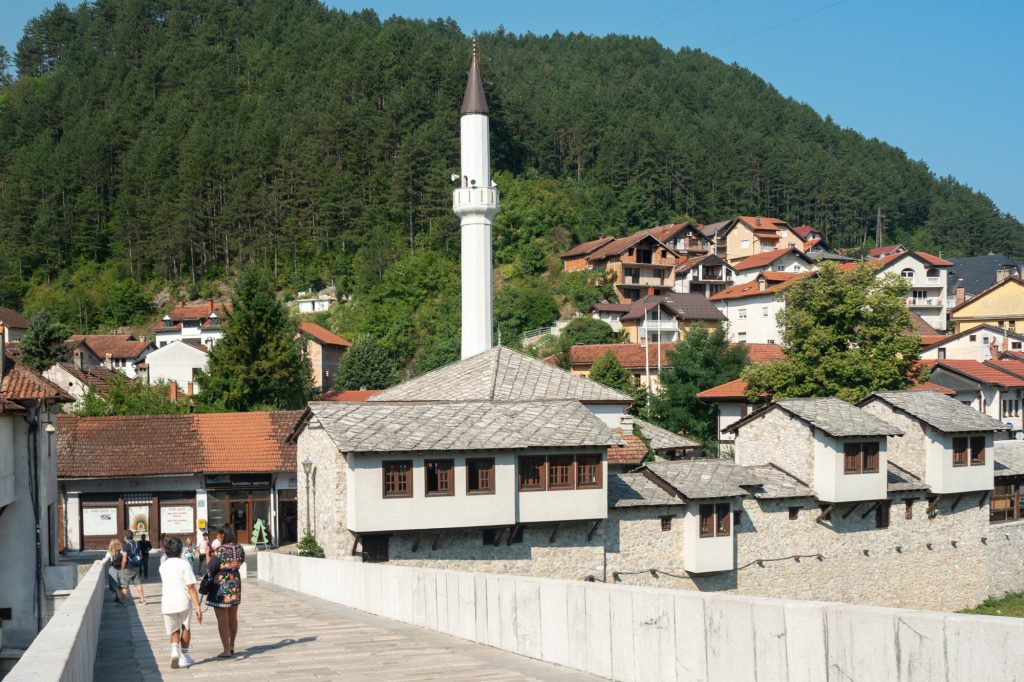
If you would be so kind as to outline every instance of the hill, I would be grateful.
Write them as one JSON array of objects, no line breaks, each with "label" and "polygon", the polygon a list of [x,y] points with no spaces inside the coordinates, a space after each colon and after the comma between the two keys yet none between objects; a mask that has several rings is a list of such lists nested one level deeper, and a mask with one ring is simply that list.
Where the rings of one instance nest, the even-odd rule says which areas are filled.
[{"label": "hill", "polygon": [[[458,108],[468,59],[468,39],[452,21],[380,20],[373,12],[345,13],[312,2],[200,0],[101,0],[73,9],[60,5],[31,21],[13,56],[19,75],[0,92],[0,305],[53,308],[76,328],[131,323],[141,304],[136,295],[172,284],[188,297],[205,295],[250,260],[271,267],[283,289],[309,288],[325,281],[381,305],[398,295],[403,333],[417,337],[392,350],[404,361],[424,352],[434,336],[453,325],[458,227],[450,208],[450,174],[457,165]],[[547,269],[546,284],[558,286],[553,252],[599,233],[621,234],[671,219],[717,220],[738,214],[772,215],[821,227],[834,246],[860,247],[882,209],[889,238],[950,256],[999,251],[1021,255],[1024,227],[985,197],[950,178],[939,178],[897,148],[840,128],[748,72],[695,50],[670,51],[651,39],[576,35],[518,36],[500,32],[480,36],[492,115],[494,163],[504,203],[495,225],[495,250],[502,280],[526,289]],[[357,311],[335,322],[335,328],[380,333]],[[401,306],[403,296],[435,299],[437,310]]]}]

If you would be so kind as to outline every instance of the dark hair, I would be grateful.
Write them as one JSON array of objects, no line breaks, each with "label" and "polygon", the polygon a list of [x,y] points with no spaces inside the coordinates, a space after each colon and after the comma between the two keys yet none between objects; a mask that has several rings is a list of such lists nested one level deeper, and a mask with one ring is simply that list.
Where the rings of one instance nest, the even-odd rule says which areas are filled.
[{"label": "dark hair", "polygon": [[165,553],[168,558],[177,558],[181,556],[182,552],[182,544],[179,538],[173,537],[165,539],[164,546]]},{"label": "dark hair", "polygon": [[133,532],[129,529],[125,529],[123,533],[123,536],[125,540],[132,540],[134,536]]},{"label": "dark hair", "polygon": [[237,541],[235,530],[232,526],[227,526],[220,530],[222,537],[222,542],[225,544],[235,544]]}]

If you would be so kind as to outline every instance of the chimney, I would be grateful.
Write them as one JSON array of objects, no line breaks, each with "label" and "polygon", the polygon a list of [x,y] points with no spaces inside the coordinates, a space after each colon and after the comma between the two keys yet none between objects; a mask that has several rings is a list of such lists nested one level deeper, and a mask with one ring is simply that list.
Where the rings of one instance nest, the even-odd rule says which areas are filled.
[{"label": "chimney", "polygon": [[104,365],[109,369],[113,369],[112,354],[108,352],[105,354],[105,358]]},{"label": "chimney", "polygon": [[189,381],[188,383],[187,381],[187,395],[191,397],[194,393],[194,386],[193,382]]},{"label": "chimney", "polygon": [[958,285],[955,290],[955,304],[960,305],[966,301],[966,294],[965,289],[962,285]]},{"label": "chimney", "polygon": [[82,352],[81,348],[75,348],[72,354],[72,359],[74,367],[81,372],[83,369],[83,361]]},{"label": "chimney", "polygon": [[178,387],[176,381],[172,380],[169,384],[169,399],[172,401],[177,401]]},{"label": "chimney", "polygon": [[995,279],[995,283],[1001,282],[1009,277],[1009,268],[1003,267],[996,270]]},{"label": "chimney", "polygon": [[214,309],[214,300],[212,299],[208,299],[207,315],[209,316],[209,315],[213,313]]}]

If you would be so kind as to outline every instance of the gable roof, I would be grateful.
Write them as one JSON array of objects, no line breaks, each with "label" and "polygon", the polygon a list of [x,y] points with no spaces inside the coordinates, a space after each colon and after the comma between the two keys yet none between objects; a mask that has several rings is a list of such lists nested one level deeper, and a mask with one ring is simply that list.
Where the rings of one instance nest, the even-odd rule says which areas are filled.
[{"label": "gable roof", "polygon": [[496,450],[619,445],[621,441],[603,421],[578,402],[570,400],[515,402],[476,401],[431,403],[403,403],[373,402],[381,394],[364,403],[311,402],[308,408],[341,452],[359,453],[470,450]]},{"label": "gable roof", "polygon": [[[671,367],[671,362],[667,354],[674,349],[676,344],[667,343],[663,344],[652,344],[648,352],[643,344],[601,344],[575,345],[570,348],[570,364],[574,366],[590,366],[599,358],[610,351],[621,366],[629,369],[645,368],[649,360],[651,368],[656,370],[658,366],[658,351],[661,350],[661,367]],[[777,344],[757,343],[744,343],[751,364],[763,364],[786,358],[781,347]],[[732,343],[732,348],[739,344]]]},{"label": "gable roof", "polygon": [[73,346],[83,345],[96,357],[103,360],[109,352],[113,359],[136,359],[152,346],[152,342],[139,340],[132,335],[101,334],[97,335],[73,335],[66,341]]},{"label": "gable roof", "polygon": [[953,264],[949,261],[943,259],[926,252],[920,251],[906,251],[904,252],[894,253],[869,261],[871,263],[879,265],[881,270],[886,269],[893,264],[906,257],[913,258],[928,266],[935,267],[951,267]]},{"label": "gable roof", "polygon": [[747,227],[757,232],[776,232],[788,229],[792,229],[789,223],[781,219],[761,216],[739,216],[736,220],[744,223]]},{"label": "gable roof", "polygon": [[701,391],[695,395],[699,400],[743,399],[745,399],[745,394],[748,387],[748,382],[742,379],[738,378]]},{"label": "gable roof", "polygon": [[560,255],[560,259],[570,259],[585,256],[606,245],[615,240],[615,238],[610,236],[600,236],[594,239],[584,242],[571,248]]},{"label": "gable roof", "polygon": [[620,428],[614,428],[614,433],[621,439],[621,444],[608,447],[608,465],[616,465],[635,466],[641,464],[649,452],[647,445],[637,436]]},{"label": "gable roof", "polygon": [[694,441],[656,425],[634,417],[633,421],[649,444],[651,449],[655,451],[686,449],[700,447],[700,443]]},{"label": "gable roof", "polygon": [[0,324],[8,328],[15,329],[28,329],[29,323],[27,319],[12,309],[0,306]]},{"label": "gable roof", "polygon": [[799,237],[806,242],[812,234],[821,234],[822,231],[809,225],[792,226],[792,231]]},{"label": "gable roof", "polygon": [[747,468],[725,459],[694,459],[673,461],[655,460],[644,465],[644,469],[649,471],[676,490],[686,499],[702,499],[741,496],[746,496],[749,492],[740,486],[755,486],[760,484],[762,478]]},{"label": "gable roof", "polygon": [[994,473],[995,477],[1024,475],[1024,441],[1012,440],[999,440],[994,443]]},{"label": "gable roof", "polygon": [[995,283],[979,293],[975,296],[959,304],[949,310],[951,315],[959,311],[969,305],[976,302],[982,298],[1003,287],[1012,284],[1024,286],[1024,279],[1016,276],[1011,276]]},{"label": "gable roof", "polygon": [[715,254],[706,254],[686,259],[676,267],[675,274],[683,274],[700,264],[715,265],[719,265],[730,269],[734,269],[723,259]]},{"label": "gable roof", "polygon": [[663,306],[675,317],[680,320],[699,320],[724,321],[728,318],[712,304],[705,296],[695,293],[681,293],[674,292],[666,294],[646,296],[631,304],[628,311],[620,318],[624,321],[644,318],[649,311],[657,309],[659,305]]},{"label": "gable roof", "polygon": [[838,438],[860,436],[877,436],[904,435],[902,430],[842,400],[832,397],[820,398],[791,398],[775,401],[726,427],[722,432],[734,432],[773,409],[780,409],[831,436]]},{"label": "gable roof", "polygon": [[75,402],[73,398],[61,388],[25,364],[16,360],[8,354],[2,364],[3,374],[0,378],[0,402],[11,402],[43,400],[52,400],[58,402]]},{"label": "gable roof", "polygon": [[[970,335],[976,335],[984,331],[992,334],[994,340],[1002,341],[1004,335],[1015,340],[1024,341],[1024,334],[1019,334],[1010,330],[993,326],[989,324],[982,324],[977,326],[968,328],[956,333],[938,336],[929,338],[929,343],[922,348],[922,351],[929,350]],[[927,337],[922,334],[922,342]]]},{"label": "gable roof", "polygon": [[922,361],[931,366],[933,371],[940,368],[967,378],[982,384],[991,384],[1004,388],[1024,388],[1024,380],[1014,375],[1003,371],[997,366],[974,360],[942,359],[940,360]]},{"label": "gable roof", "polygon": [[370,397],[369,401],[396,402],[476,401],[481,400],[506,401],[534,401],[573,400],[589,403],[599,402],[624,404],[632,402],[632,398],[620,392],[588,379],[576,376],[553,365],[501,346],[497,346],[476,355],[424,374]]},{"label": "gable roof", "polygon": [[865,405],[875,400],[879,400],[944,433],[972,431],[1001,431],[1007,429],[1001,422],[939,392],[928,390],[907,390],[903,391],[877,391],[857,404]]},{"label": "gable roof", "polygon": [[642,506],[684,505],[685,501],[677,494],[667,491],[663,487],[641,472],[619,473],[611,472],[608,476],[608,495],[610,508],[620,508]]},{"label": "gable roof", "polygon": [[80,417],[64,414],[57,416],[57,456],[58,476],[62,478],[101,478],[191,474],[198,473],[259,473],[294,472],[296,467],[296,444],[287,439],[302,413],[295,411],[97,417]]},{"label": "gable roof", "polygon": [[891,255],[895,253],[899,253],[907,251],[901,244],[894,244],[871,248],[867,254],[869,258],[878,258]]},{"label": "gable roof", "polygon": [[990,253],[986,255],[980,256],[948,259],[953,263],[953,267],[949,273],[950,291],[954,290],[958,284],[964,288],[966,294],[973,297],[996,283],[997,270],[1008,268],[1011,275],[1020,276],[1020,265],[1004,255]]},{"label": "gable roof", "polygon": [[[795,280],[814,275],[814,272],[788,273],[766,271],[758,274],[758,277],[751,281],[731,286],[709,297],[710,301],[732,300],[764,295],[771,295],[783,290],[792,284]],[[763,279],[765,287],[761,288],[760,283]]]},{"label": "gable roof", "polygon": [[56,364],[73,377],[83,385],[88,387],[99,395],[105,397],[108,395],[111,381],[118,372],[105,366],[92,366],[79,369],[71,362],[60,362]]},{"label": "gable roof", "polygon": [[317,324],[303,321],[298,324],[299,330],[321,343],[325,345],[345,347],[350,346],[350,342]]},{"label": "gable roof", "polygon": [[923,338],[925,337],[942,336],[943,333],[931,326],[917,313],[911,311],[910,314],[912,325],[912,329],[914,333]]},{"label": "gable roof", "polygon": [[591,253],[586,258],[587,262],[602,260],[620,255],[629,248],[634,246],[646,239],[652,240],[678,258],[680,254],[655,236],[648,230],[643,230],[628,236],[614,240]]},{"label": "gable roof", "polygon": [[738,272],[758,268],[765,268],[786,255],[792,255],[810,265],[815,262],[801,250],[795,247],[788,247],[760,253],[751,256],[739,262],[732,266],[734,270]]}]

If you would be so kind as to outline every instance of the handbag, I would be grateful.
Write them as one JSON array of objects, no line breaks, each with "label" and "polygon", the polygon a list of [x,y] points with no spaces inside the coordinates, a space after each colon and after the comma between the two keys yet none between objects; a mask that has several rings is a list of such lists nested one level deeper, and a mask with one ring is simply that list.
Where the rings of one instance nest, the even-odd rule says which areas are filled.
[{"label": "handbag", "polygon": [[213,576],[208,572],[203,575],[203,577],[198,588],[199,595],[207,595],[215,590],[215,584]]}]

